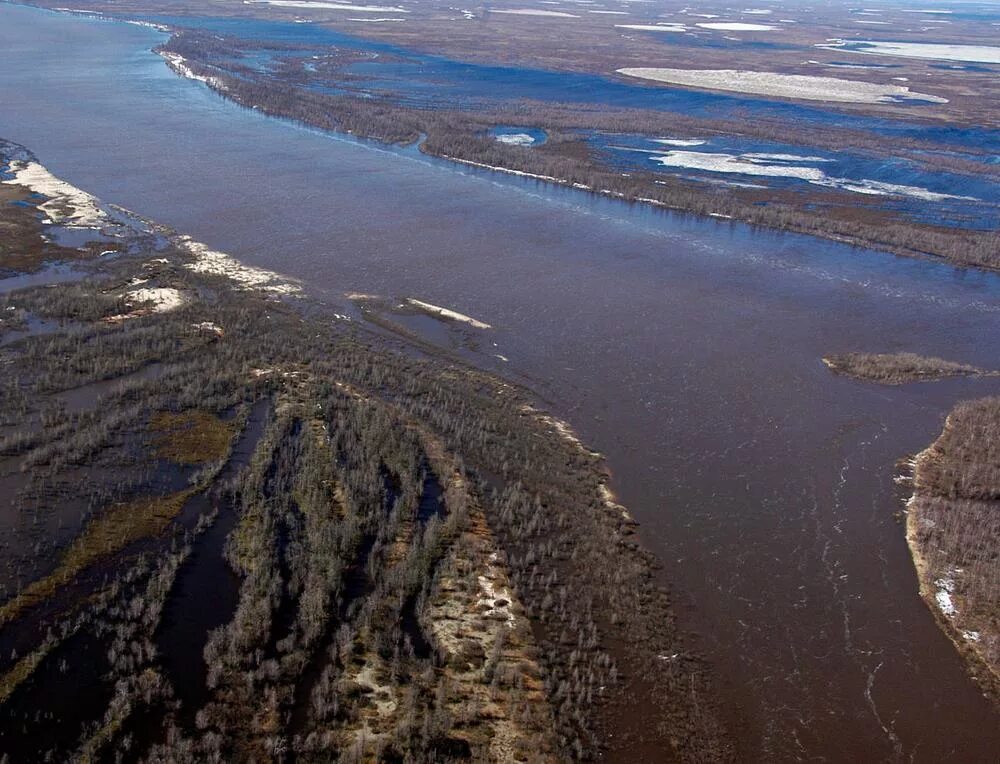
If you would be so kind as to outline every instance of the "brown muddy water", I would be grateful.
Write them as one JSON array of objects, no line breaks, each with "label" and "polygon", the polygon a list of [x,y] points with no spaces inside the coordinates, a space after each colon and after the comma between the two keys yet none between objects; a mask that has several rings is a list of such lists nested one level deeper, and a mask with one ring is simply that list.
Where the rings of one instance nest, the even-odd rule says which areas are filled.
[{"label": "brown muddy water", "polygon": [[480,332],[475,362],[526,383],[610,460],[614,489],[641,523],[642,541],[659,556],[685,625],[713,661],[743,760],[994,761],[1000,746],[1000,714],[981,696],[921,599],[897,514],[902,505],[895,461],[929,444],[955,400],[1000,390],[996,380],[961,380],[884,389],[830,376],[819,360],[829,352],[911,350],[992,368],[1000,366],[1000,278],[727,223],[681,217],[519,179],[432,162],[412,150],[389,150],[320,134],[234,107],[196,83],[176,78],[149,49],[164,37],[148,29],[0,4],[0,136],[29,145],[53,172],[100,196],[246,260],[300,278],[315,296],[345,304],[344,291],[416,298],[470,315],[495,327]]}]

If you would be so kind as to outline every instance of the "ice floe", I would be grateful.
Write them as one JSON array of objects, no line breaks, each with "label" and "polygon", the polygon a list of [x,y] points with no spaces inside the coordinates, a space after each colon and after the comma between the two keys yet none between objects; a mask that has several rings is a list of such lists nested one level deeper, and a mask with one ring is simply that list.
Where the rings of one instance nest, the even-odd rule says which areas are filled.
[{"label": "ice floe", "polygon": [[937,60],[948,60],[977,63],[987,63],[1000,64],[1000,47],[954,44],[834,39],[815,45],[820,48],[863,54]]},{"label": "ice floe", "polygon": [[661,138],[659,139],[655,139],[653,142],[664,145],[679,147],[691,147],[703,145],[707,142],[701,139],[687,139],[665,138]]},{"label": "ice floe", "polygon": [[445,308],[412,298],[407,298],[406,302],[410,305],[418,308],[430,314],[443,318],[469,324],[475,328],[482,329],[492,329],[491,325],[473,318],[467,315]]},{"label": "ice floe", "polygon": [[616,71],[624,76],[692,87],[793,99],[851,103],[891,103],[903,100],[913,100],[947,104],[947,99],[936,96],[914,92],[905,86],[864,82],[828,77],[739,70],[707,70],[652,68],[624,68]]},{"label": "ice floe", "polygon": [[890,183],[875,180],[832,177],[819,168],[806,163],[822,163],[834,161],[824,157],[775,153],[753,152],[737,154],[676,150],[662,152],[622,147],[615,147],[621,150],[636,151],[650,154],[652,161],[666,168],[681,168],[713,173],[796,179],[820,186],[868,195],[908,197],[929,201],[960,200],[977,201],[974,197],[961,196],[936,192],[921,187]]}]

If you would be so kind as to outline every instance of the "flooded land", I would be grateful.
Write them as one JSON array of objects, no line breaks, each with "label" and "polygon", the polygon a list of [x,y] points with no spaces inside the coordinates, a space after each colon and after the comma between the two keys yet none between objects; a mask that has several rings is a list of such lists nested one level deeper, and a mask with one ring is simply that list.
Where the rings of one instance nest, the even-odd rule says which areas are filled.
[{"label": "flooded land", "polygon": [[[262,2],[255,21],[220,0],[197,20],[183,1],[125,9],[142,24],[0,4],[0,259],[0,522],[0,750],[12,760],[405,760],[992,761],[1000,744],[996,672],[995,502],[1000,276],[988,268],[960,268],[947,249],[959,241],[967,262],[995,262],[997,129],[947,86],[911,89],[950,101],[844,107],[633,83],[590,66],[575,69],[522,51],[536,32],[529,9],[584,16],[583,6],[498,6],[497,23],[525,27],[509,61],[468,53],[471,38],[459,33],[434,56],[429,22],[406,3],[422,33],[406,44],[401,23],[296,23],[292,9]],[[771,200],[817,218],[839,205],[897,237],[869,249],[734,213]],[[700,189],[679,209],[633,201],[645,184],[610,193],[582,168],[654,186],[671,178]],[[778,24],[750,16],[687,19],[692,49],[733,51],[713,24]],[[300,98],[329,86],[378,104],[358,111]],[[830,60],[930,67],[839,47]],[[609,25],[675,23],[607,14]],[[794,140],[775,131],[782,120],[803,126]],[[716,180],[763,187],[716,191]]]}]

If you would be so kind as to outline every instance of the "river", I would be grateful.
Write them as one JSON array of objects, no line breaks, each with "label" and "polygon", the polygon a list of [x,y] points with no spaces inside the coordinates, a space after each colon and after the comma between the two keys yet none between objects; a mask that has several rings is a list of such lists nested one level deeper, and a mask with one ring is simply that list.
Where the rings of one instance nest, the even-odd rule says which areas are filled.
[{"label": "river", "polygon": [[302,279],[317,296],[338,301],[345,290],[417,298],[461,311],[494,325],[482,364],[533,384],[591,445],[608,455],[616,491],[641,523],[641,539],[659,556],[686,626],[715,665],[727,715],[746,759],[851,761],[905,758],[927,761],[992,761],[1000,747],[1000,716],[982,696],[922,601],[896,512],[901,508],[895,461],[929,444],[955,400],[1000,390],[1000,385],[969,380],[883,388],[831,376],[819,361],[824,353],[852,350],[910,350],[996,368],[1000,335],[1000,277],[740,225],[676,215],[514,177],[463,168],[416,154],[318,133],[232,106],[200,84],[177,77],[150,50],[164,35],[147,28],[0,4],[0,136],[28,145],[53,172],[96,194],[246,260]]}]

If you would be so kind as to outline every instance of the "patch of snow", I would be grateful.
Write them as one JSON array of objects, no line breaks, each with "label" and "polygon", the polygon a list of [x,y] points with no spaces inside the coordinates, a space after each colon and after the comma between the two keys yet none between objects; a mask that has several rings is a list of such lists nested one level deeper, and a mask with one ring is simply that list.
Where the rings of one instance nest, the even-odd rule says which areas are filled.
[{"label": "patch of snow", "polygon": [[911,91],[906,86],[871,83],[827,77],[738,70],[707,70],[652,68],[622,68],[617,72],[626,76],[692,87],[793,99],[851,103],[892,103],[901,100],[915,100],[936,103],[948,103],[947,99]]},{"label": "patch of snow", "polygon": [[204,321],[206,322],[201,322],[192,324],[192,327],[201,331],[213,333],[219,336],[223,336],[223,331],[221,327],[213,322]]},{"label": "patch of snow", "polygon": [[529,146],[535,143],[535,138],[529,134],[523,133],[516,133],[512,134],[495,135],[495,140],[500,143],[504,144],[520,146]]},{"label": "patch of snow", "polygon": [[617,28],[640,31],[671,32],[679,33],[687,31],[687,27],[683,25],[658,25],[636,24],[616,24],[615,27]]},{"label": "patch of snow", "polygon": [[547,17],[570,18],[579,18],[579,16],[565,12],[553,11],[538,9],[490,9],[490,13],[513,15],[534,16]]},{"label": "patch of snow", "polygon": [[890,183],[866,179],[856,180],[841,178],[828,178],[824,181],[812,181],[820,185],[824,185],[863,194],[874,195],[902,196],[921,199],[927,201],[959,200],[968,201],[980,201],[974,197],[934,192],[921,187]]},{"label": "patch of snow", "polygon": [[482,329],[491,329],[492,325],[480,321],[468,316],[449,309],[438,306],[412,298],[407,298],[406,302],[413,306],[440,317],[469,324],[475,328]]},{"label": "patch of snow", "polygon": [[704,145],[707,141],[699,139],[682,139],[663,138],[659,139],[655,139],[653,142],[664,145],[679,147],[691,147]]},{"label": "patch of snow", "polygon": [[225,89],[223,83],[217,78],[200,75],[194,72],[188,65],[184,57],[176,53],[165,51],[158,51],[159,55],[165,59],[169,67],[178,74],[188,79],[201,82],[220,89]]},{"label": "patch of snow", "polygon": [[910,197],[928,201],[958,200],[977,201],[974,197],[960,196],[936,192],[920,187],[889,183],[866,179],[856,179],[829,177],[821,168],[794,163],[834,161],[823,157],[765,153],[732,154],[674,150],[661,152],[619,147],[614,148],[651,154],[651,160],[663,167],[692,169],[705,172],[796,179],[820,186],[869,195]]},{"label": "patch of snow", "polygon": [[935,593],[935,600],[942,613],[952,619],[957,613],[953,600],[952,595],[954,591],[954,580],[946,578],[942,578],[935,581],[935,586],[939,587]]},{"label": "patch of snow", "polygon": [[285,8],[325,10],[347,10],[357,12],[383,12],[408,13],[409,11],[403,8],[394,6],[369,6],[338,2],[325,2],[321,0],[243,0],[244,4],[250,5],[263,3],[268,5]]},{"label": "patch of snow", "polygon": [[22,186],[35,193],[48,197],[47,201],[36,206],[48,217],[45,222],[61,224],[70,227],[91,228],[100,226],[106,219],[106,213],[102,210],[96,197],[56,177],[38,162],[15,160],[9,164],[9,171],[14,177],[1,181],[5,184]]},{"label": "patch of snow", "polygon": [[129,300],[138,303],[149,302],[153,303],[152,311],[157,313],[175,310],[185,304],[186,298],[179,289],[168,287],[160,287],[158,288],[140,288],[125,293],[125,297]]},{"label": "patch of snow", "polygon": [[702,22],[696,24],[696,26],[707,29],[725,31],[769,31],[777,28],[772,25],[747,23],[741,22]]},{"label": "patch of snow", "polygon": [[194,262],[186,263],[184,267],[194,272],[221,276],[229,279],[244,289],[253,289],[280,294],[296,294],[302,289],[287,279],[274,272],[243,264],[227,254],[213,250],[187,236],[180,236],[177,241],[195,257]]}]

